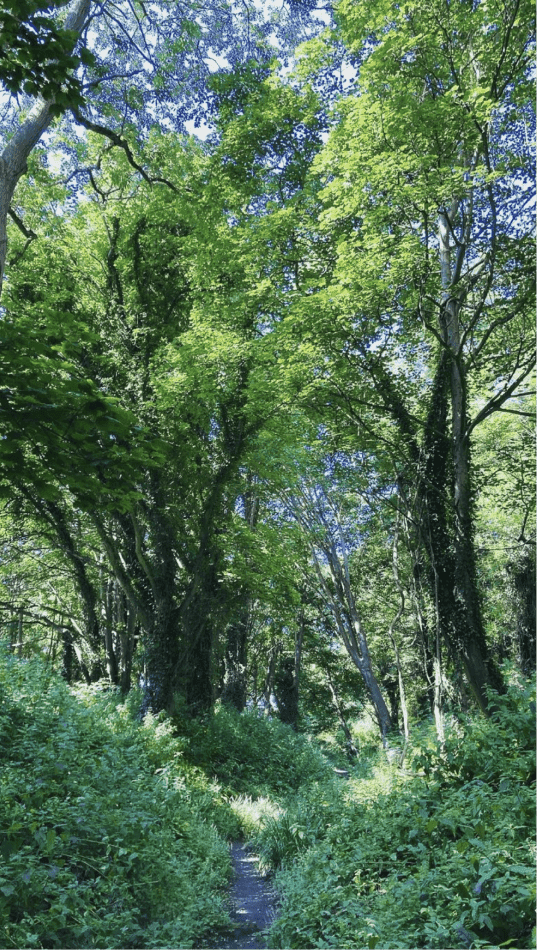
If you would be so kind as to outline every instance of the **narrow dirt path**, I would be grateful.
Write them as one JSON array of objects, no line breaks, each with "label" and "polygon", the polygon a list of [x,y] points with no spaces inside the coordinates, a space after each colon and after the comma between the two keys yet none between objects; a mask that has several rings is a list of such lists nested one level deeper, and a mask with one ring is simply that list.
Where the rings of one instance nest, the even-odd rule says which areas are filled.
[{"label": "narrow dirt path", "polygon": [[235,932],[232,937],[224,939],[218,946],[218,950],[263,950],[268,947],[261,931],[269,927],[276,917],[276,896],[268,881],[260,875],[256,858],[242,843],[235,843],[230,847],[234,871],[234,876],[230,893],[230,915],[235,925]]}]

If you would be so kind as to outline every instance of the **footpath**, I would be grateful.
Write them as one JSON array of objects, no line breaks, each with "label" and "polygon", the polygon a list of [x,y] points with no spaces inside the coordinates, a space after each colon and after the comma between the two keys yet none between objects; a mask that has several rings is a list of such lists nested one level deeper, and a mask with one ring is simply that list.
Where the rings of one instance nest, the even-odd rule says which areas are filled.
[{"label": "footpath", "polygon": [[267,946],[263,933],[272,923],[276,917],[276,896],[268,880],[263,877],[259,871],[257,859],[244,844],[238,842],[231,845],[231,854],[234,872],[234,877],[230,892],[230,915],[235,927],[234,934],[221,942],[215,950],[266,950]]}]

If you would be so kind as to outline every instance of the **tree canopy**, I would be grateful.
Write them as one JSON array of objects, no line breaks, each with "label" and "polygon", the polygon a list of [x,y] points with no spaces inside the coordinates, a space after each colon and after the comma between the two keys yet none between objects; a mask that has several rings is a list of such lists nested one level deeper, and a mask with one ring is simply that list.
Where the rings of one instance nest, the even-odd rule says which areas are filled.
[{"label": "tree canopy", "polygon": [[132,682],[143,684],[145,711],[185,707],[198,716],[220,698],[240,708],[262,702],[296,724],[314,684],[328,692],[333,715],[345,722],[345,702],[371,706],[383,739],[429,709],[441,736],[446,709],[475,703],[488,716],[505,687],[506,660],[528,672],[533,665],[534,494],[528,445],[534,388],[532,229],[532,13],[527,2],[338,3],[330,10],[292,1],[279,7],[213,2],[201,7],[184,2],[101,4],[76,0],[69,4],[11,3],[3,6],[0,76],[5,92],[0,191],[0,236],[5,272],[0,321],[1,619],[5,635],[23,651],[51,654],[68,680],[105,678],[127,692]]}]

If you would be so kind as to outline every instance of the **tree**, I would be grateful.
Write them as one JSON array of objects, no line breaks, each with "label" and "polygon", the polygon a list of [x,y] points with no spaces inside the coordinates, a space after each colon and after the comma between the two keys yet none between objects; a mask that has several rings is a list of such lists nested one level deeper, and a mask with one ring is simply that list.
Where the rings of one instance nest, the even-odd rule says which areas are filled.
[{"label": "tree", "polygon": [[[55,526],[58,542],[72,563],[94,633],[97,629],[95,598],[69,531],[70,509],[87,511],[134,623],[145,629],[148,695],[154,708],[171,704],[174,685],[180,685],[192,702],[210,703],[215,621],[224,607],[218,575],[222,552],[218,538],[234,507],[228,493],[250,434],[263,423],[262,384],[258,378],[255,398],[249,399],[252,357],[236,357],[238,339],[253,351],[257,326],[254,301],[246,302],[235,332],[236,317],[230,313],[229,333],[211,351],[207,372],[200,372],[200,360],[209,352],[204,337],[209,321],[190,316],[220,305],[235,282],[240,296],[242,277],[221,252],[230,233],[230,222],[221,220],[219,236],[213,213],[204,234],[187,221],[180,235],[169,221],[171,195],[190,199],[194,186],[198,211],[215,196],[205,167],[197,177],[184,167],[182,180],[167,155],[170,139],[158,136],[158,122],[182,122],[195,115],[205,94],[209,51],[228,55],[231,65],[254,55],[262,62],[270,57],[262,11],[248,8],[246,21],[233,7],[225,8],[226,29],[222,32],[222,10],[214,3],[189,20],[190,6],[173,3],[160,19],[140,6],[98,10],[100,32],[85,28],[89,5],[76,5],[69,11],[65,25],[73,53],[71,67],[84,66],[84,101],[71,99],[45,85],[41,91],[56,97],[38,101],[27,118],[13,120],[14,133],[4,149],[5,206],[19,230],[10,263],[8,338],[3,342],[8,381],[22,377],[27,385],[4,389],[4,428],[5,490],[25,491],[38,514]],[[86,180],[91,202],[72,219],[75,232],[86,225],[94,235],[90,255],[81,254],[79,268],[66,244],[66,230],[37,205],[30,189],[18,189],[17,211],[9,203],[29,161],[34,179],[43,180],[49,140],[37,154],[34,149],[55,116],[68,106],[89,136],[74,147],[68,124],[63,132],[72,157],[63,188],[45,183],[69,221],[79,199],[80,182]],[[182,487],[191,499],[196,480],[201,490],[187,519],[196,541],[188,540],[178,557],[176,515],[170,516],[169,491],[155,465],[169,459],[159,435],[175,440],[185,434],[175,415],[168,421],[167,390],[183,362],[180,346],[195,355],[184,380],[188,440],[179,464],[168,468],[177,499]],[[286,44],[309,24],[310,11],[297,8],[290,17],[284,8],[270,26]],[[147,185],[162,185],[149,216],[126,197],[138,184],[126,174],[127,165]],[[178,268],[170,263],[174,242],[195,232],[200,260]],[[57,272],[48,271],[36,236],[45,218],[61,243],[54,253]],[[69,477],[62,479],[65,456],[58,446],[73,441]],[[111,606],[101,606],[102,627],[110,641]],[[166,240],[152,253],[150,240],[163,223]],[[79,403],[75,428],[66,408],[73,392]],[[209,271],[204,247],[209,240],[219,249]],[[110,145],[121,150],[125,164],[105,158]],[[44,280],[39,291],[31,287],[36,261]],[[108,328],[110,348],[107,353],[99,338],[104,324]],[[167,367],[163,375],[153,371],[157,352]],[[90,293],[75,291],[84,271]],[[116,188],[130,209],[119,215]],[[141,437],[148,450],[128,457]],[[23,432],[17,427],[21,405],[27,416]],[[76,58],[77,43],[93,50]],[[95,259],[102,261],[103,273],[94,274]],[[194,90],[198,99],[191,109],[187,99]],[[66,150],[60,136],[51,147]],[[138,158],[144,139],[147,146],[144,158]],[[160,292],[155,274],[164,274]],[[122,486],[114,495],[113,478]],[[114,651],[106,648],[112,668]]]},{"label": "tree", "polygon": [[[45,72],[34,79],[24,77],[28,66],[20,66],[15,59],[10,65],[8,59],[7,77],[0,74],[0,78],[8,80],[8,85],[17,88],[22,78],[27,92],[41,92],[52,97],[46,100],[38,100],[34,108],[5,145],[0,158],[0,290],[3,281],[7,248],[7,219],[17,184],[26,171],[28,159],[35,146],[60,110],[73,101],[73,88],[65,94],[61,88],[62,83],[69,79],[69,68],[76,65],[77,59],[71,56],[76,47],[89,15],[91,0],[76,0],[72,5],[62,30],[54,36],[52,20],[41,26],[48,34],[49,45],[53,56],[52,62]],[[25,63],[29,62],[31,70],[34,52],[30,39],[33,35],[32,5],[28,4],[26,10],[29,15],[28,23],[19,23],[18,30],[23,39],[19,53]],[[14,20],[10,17],[7,26],[14,32]],[[78,91],[77,83],[74,88]]]},{"label": "tree", "polygon": [[[0,395],[2,491],[32,518],[67,576],[62,625],[48,605],[49,626],[62,638],[68,673],[71,646],[87,679],[106,666],[110,681],[129,686],[135,641],[141,643],[133,674],[143,670],[147,707],[172,709],[176,692],[194,709],[207,709],[218,694],[242,708],[250,686],[281,696],[282,714],[296,721],[299,674],[309,648],[303,622],[306,592],[313,586],[368,688],[383,737],[405,705],[409,672],[421,668],[439,712],[446,669],[458,683],[463,670],[485,712],[488,686],[503,687],[496,668],[503,642],[483,621],[484,562],[473,536],[493,492],[481,472],[492,467],[480,436],[502,413],[520,433],[533,363],[525,154],[522,130],[528,114],[526,4],[406,4],[339,4],[336,26],[304,53],[297,74],[285,79],[269,43],[266,11],[251,9],[250,31],[235,6],[192,9],[175,1],[156,9],[122,5],[89,11],[100,27],[68,32],[83,102],[40,101],[27,117],[10,114],[6,192],[14,193],[0,356],[4,370]],[[357,71],[356,87],[340,97],[329,119],[321,96],[326,66],[345,48]],[[202,144],[170,130],[199,115],[202,100],[214,119],[213,138]],[[387,590],[381,610],[373,605],[362,581],[370,566]],[[530,505],[525,486],[509,524],[518,516],[525,546]],[[9,624],[14,630],[28,601],[8,597]],[[335,706],[347,721],[339,680],[328,662]],[[210,48],[229,63],[208,80]],[[528,567],[517,560],[513,586],[527,588]],[[408,634],[415,623],[423,661],[410,651]],[[274,28],[281,38],[292,24],[284,9]],[[526,610],[518,640],[529,651]],[[67,626],[67,603],[80,598]],[[53,133],[52,118],[70,109]],[[51,21],[61,29],[62,11],[55,10]]]},{"label": "tree", "polygon": [[[340,99],[331,135],[315,165],[323,183],[322,231],[332,237],[336,263],[298,314],[300,328],[315,326],[321,347],[332,355],[321,371],[326,401],[368,437],[378,420],[390,419],[398,434],[394,476],[416,502],[411,518],[419,523],[419,542],[426,550],[441,632],[454,656],[460,660],[480,706],[487,711],[487,685],[501,688],[501,679],[490,656],[484,631],[476,576],[471,439],[478,424],[522,393],[535,363],[531,319],[533,285],[529,264],[529,193],[523,130],[530,106],[529,70],[532,28],[529,5],[515,0],[508,4],[418,4],[338,5],[337,35],[361,62],[356,93]],[[424,399],[430,405],[427,415],[419,411]],[[397,378],[404,366],[408,378]]]},{"label": "tree", "polygon": [[[7,217],[9,213],[28,238],[29,232],[20,213],[11,207],[17,184],[26,171],[29,156],[56,117],[69,110],[77,128],[83,127],[102,137],[103,145],[121,148],[131,164],[145,179],[165,184],[158,172],[152,179],[136,157],[138,148],[155,125],[184,131],[186,121],[193,120],[197,126],[208,116],[207,83],[216,56],[232,66],[255,57],[264,63],[273,53],[267,38],[270,33],[283,48],[284,55],[316,25],[308,9],[295,4],[274,11],[271,6],[258,9],[254,3],[222,4],[215,0],[201,8],[185,0],[172,0],[149,7],[139,2],[102,5],[92,10],[91,0],[72,0],[62,21],[62,3],[49,4],[45,9],[56,9],[52,16],[37,15],[43,7],[26,0],[11,3],[1,22],[13,46],[0,62],[0,78],[9,93],[17,93],[21,86],[28,96],[39,96],[28,113],[21,118],[17,107],[7,111],[6,133],[0,160],[0,290],[3,282],[7,247]],[[74,162],[71,172],[74,178],[91,174],[91,170]],[[71,160],[77,150],[70,148]]]},{"label": "tree", "polygon": [[[46,192],[34,213],[50,223],[49,238],[33,242],[19,261],[5,295],[10,312],[18,317],[13,329],[31,351],[37,332],[45,342],[37,368],[30,359],[27,372],[29,392],[39,389],[39,398],[31,402],[33,425],[41,426],[41,405],[57,407],[59,421],[65,420],[65,407],[57,381],[69,377],[69,387],[87,385],[105,414],[115,406],[113,417],[94,415],[91,433],[86,433],[80,419],[70,422],[74,444],[72,478],[61,484],[62,456],[54,439],[40,434],[41,466],[37,470],[24,440],[34,431],[30,426],[19,436],[30,463],[9,473],[12,482],[32,500],[35,511],[55,529],[59,545],[70,560],[90,617],[91,585],[83,584],[83,566],[69,527],[73,511],[82,511],[96,535],[113,582],[110,594],[101,594],[99,636],[106,636],[106,656],[114,680],[114,652],[110,647],[112,617],[124,615],[122,622],[141,628],[144,644],[146,701],[153,709],[172,708],[174,692],[180,692],[192,708],[208,708],[214,698],[219,631],[240,626],[237,590],[222,582],[237,501],[245,492],[241,466],[251,441],[275,407],[264,382],[270,365],[269,342],[257,331],[257,299],[250,299],[247,278],[231,226],[222,211],[223,196],[211,180],[212,170],[206,148],[155,133],[146,152],[147,165],[164,169],[175,188],[155,190],[134,178],[125,156],[110,154],[91,178],[86,200],[57,217],[48,210]],[[84,464],[87,440],[102,447],[91,461],[92,479],[76,473]],[[98,143],[88,143],[88,158]],[[15,414],[5,421],[13,427]]]},{"label": "tree", "polygon": [[477,430],[474,442],[474,454],[478,487],[476,515],[476,545],[482,553],[480,566],[487,624],[500,657],[516,661],[522,671],[534,668],[535,604],[534,567],[535,553],[535,504],[533,399],[525,397],[510,403],[511,412],[499,412],[489,417]]},{"label": "tree", "polygon": [[302,587],[313,589],[326,614],[330,615],[334,639],[341,642],[362,678],[368,698],[373,707],[383,742],[393,725],[375,669],[375,659],[371,654],[366,620],[359,613],[351,571],[351,558],[361,542],[360,528],[354,523],[358,512],[348,485],[355,473],[355,460],[341,455],[336,459],[323,453],[319,443],[312,445],[312,440],[306,440],[308,432],[312,436],[312,427],[302,416],[302,427],[296,414],[294,422],[295,434],[302,436],[302,443],[296,441],[291,451],[279,459],[279,471],[274,477],[272,490],[278,492],[278,502],[274,516],[282,525],[290,519],[296,523],[307,556],[301,563]]},{"label": "tree", "polygon": [[[251,549],[259,515],[260,501],[255,492],[255,481],[246,473],[245,490],[237,500],[240,514],[244,520],[243,530],[236,535],[238,543],[246,541],[244,556],[246,572],[237,572],[237,584],[228,586],[228,595],[230,599],[230,617],[226,633],[223,659],[224,673],[221,700],[233,706],[240,712],[245,708],[247,697],[247,663],[248,645],[251,635],[255,607],[251,582],[247,575],[256,567],[252,565]],[[245,531],[250,535],[245,539]]]},{"label": "tree", "polygon": [[367,636],[357,606],[351,582],[350,565],[350,552],[340,513],[330,500],[326,489],[315,486],[301,492],[298,502],[293,499],[293,508],[295,515],[307,532],[318,581],[333,614],[337,630],[351,659],[362,675],[369,698],[373,706],[384,743],[393,725],[390,714],[375,674]]}]

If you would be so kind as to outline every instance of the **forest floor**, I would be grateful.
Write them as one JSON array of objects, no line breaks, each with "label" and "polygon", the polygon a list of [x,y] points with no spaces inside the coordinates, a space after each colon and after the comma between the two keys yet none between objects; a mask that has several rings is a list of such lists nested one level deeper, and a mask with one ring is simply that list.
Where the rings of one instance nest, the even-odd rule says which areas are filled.
[{"label": "forest floor", "polygon": [[260,873],[256,856],[248,850],[248,846],[237,841],[230,846],[234,872],[234,876],[229,895],[230,915],[235,927],[234,934],[220,942],[212,950],[263,950],[268,947],[263,933],[272,923],[276,917],[276,896],[269,880]]}]

